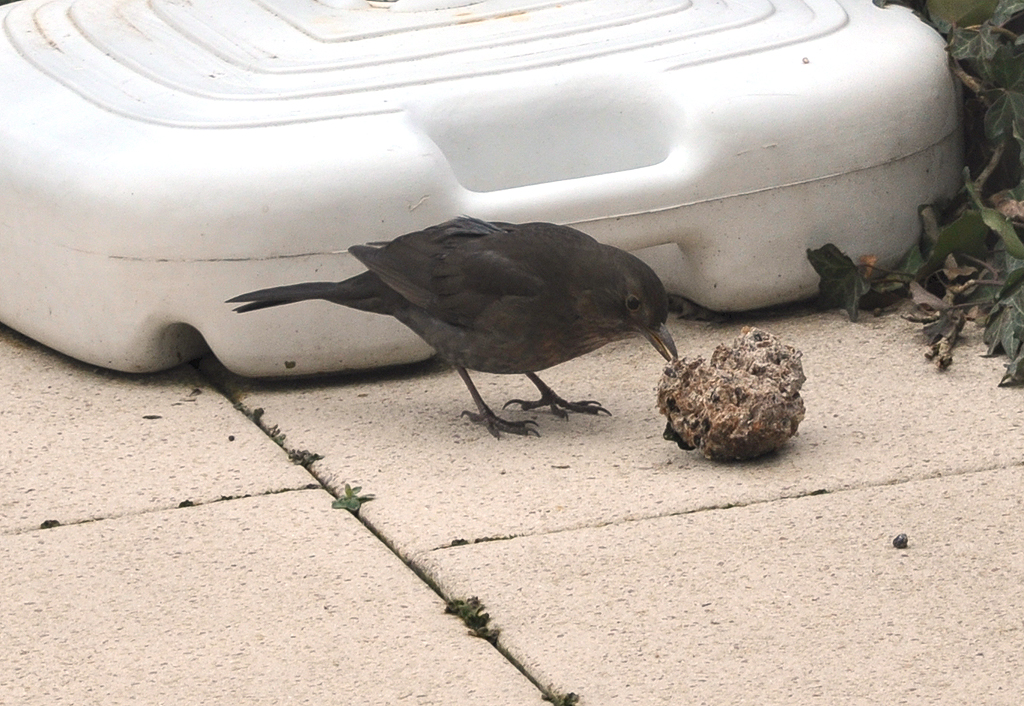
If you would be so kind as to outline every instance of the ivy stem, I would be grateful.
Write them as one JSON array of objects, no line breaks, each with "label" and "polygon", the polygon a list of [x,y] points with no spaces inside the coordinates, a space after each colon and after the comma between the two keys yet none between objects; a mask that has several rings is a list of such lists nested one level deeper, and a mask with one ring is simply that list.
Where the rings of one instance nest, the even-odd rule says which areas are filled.
[{"label": "ivy stem", "polygon": [[949,61],[951,70],[964,85],[977,95],[980,100],[985,103],[986,107],[991,107],[991,101],[983,94],[984,90],[982,86],[978,80],[968,74],[960,65],[960,63],[951,57]]},{"label": "ivy stem", "polygon": [[975,180],[974,183],[976,189],[979,194],[981,193],[984,185],[988,179],[995,170],[1001,160],[1007,144],[1007,140],[1003,139],[995,148],[988,162],[983,170]]}]

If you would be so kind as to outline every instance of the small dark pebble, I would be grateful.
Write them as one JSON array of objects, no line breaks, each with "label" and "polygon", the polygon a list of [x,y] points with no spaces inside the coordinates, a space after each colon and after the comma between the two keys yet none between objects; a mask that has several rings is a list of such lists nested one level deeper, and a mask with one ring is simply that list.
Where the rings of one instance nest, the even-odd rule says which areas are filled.
[{"label": "small dark pebble", "polygon": [[178,507],[181,508],[193,507],[194,503],[190,500],[185,500],[180,503]]},{"label": "small dark pebble", "polygon": [[233,435],[229,435],[228,437],[228,441],[231,442],[232,442],[235,440],[235,436]]},{"label": "small dark pebble", "polygon": [[893,546],[898,549],[903,549],[907,548],[908,544],[908,538],[906,534],[902,533],[894,538],[892,542]]}]

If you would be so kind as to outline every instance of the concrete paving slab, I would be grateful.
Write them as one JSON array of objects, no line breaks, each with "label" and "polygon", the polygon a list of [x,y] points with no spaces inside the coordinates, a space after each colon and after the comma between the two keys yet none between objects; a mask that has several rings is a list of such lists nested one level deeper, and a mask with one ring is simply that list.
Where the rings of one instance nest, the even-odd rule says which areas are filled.
[{"label": "concrete paving slab", "polygon": [[[1024,690],[1024,558],[1019,539],[1024,533],[1024,480],[1018,467],[805,497],[436,550],[421,556],[421,564],[447,594],[479,596],[500,633],[499,644],[546,686],[579,694],[581,706],[639,704],[1019,704]],[[894,549],[891,541],[900,531],[910,535],[907,550]]]},{"label": "concrete paving slab", "polygon": [[325,491],[297,491],[23,533],[0,542],[0,565],[6,568],[0,605],[0,704],[22,704],[277,704],[502,704],[541,704],[539,691],[485,641],[468,635],[460,621],[443,613],[444,603],[346,510],[331,510],[331,498]]},{"label": "concrete paving slab", "polygon": [[[620,342],[544,373],[543,378],[567,399],[596,398],[615,414],[612,418],[573,415],[565,422],[546,412],[509,412],[509,417],[537,419],[541,438],[493,437],[458,416],[472,402],[457,375],[441,365],[311,382],[260,382],[227,377],[227,383],[246,407],[266,409],[266,422],[279,425],[292,443],[323,455],[313,471],[335,491],[347,481],[377,495],[362,516],[406,557],[457,541],[542,533],[756,501],[973,471],[1014,463],[1024,457],[1024,400],[1019,390],[997,387],[1006,360],[985,357],[980,328],[968,325],[951,368],[941,373],[922,356],[925,348],[918,326],[891,315],[850,324],[844,314],[796,312],[717,324],[669,321],[681,355],[710,355],[716,345],[731,341],[745,324],[755,324],[804,351],[806,417],[798,436],[777,454],[745,463],[718,464],[661,439],[665,421],[655,409],[655,390],[663,360],[642,340]],[[530,396],[534,391],[525,377],[474,375],[483,397],[498,408],[507,398]]]},{"label": "concrete paving slab", "polygon": [[4,431],[0,450],[0,533],[26,531],[52,519],[64,524],[177,506],[184,501],[200,503],[226,496],[233,497],[303,487],[315,481],[305,469],[289,462],[285,453],[189,365],[156,375],[128,375],[87,366],[46,348],[0,324],[0,425]]}]

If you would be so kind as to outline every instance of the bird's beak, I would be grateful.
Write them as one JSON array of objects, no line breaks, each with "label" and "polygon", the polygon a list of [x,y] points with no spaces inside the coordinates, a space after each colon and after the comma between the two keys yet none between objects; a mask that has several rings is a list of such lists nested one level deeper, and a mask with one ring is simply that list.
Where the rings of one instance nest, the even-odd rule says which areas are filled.
[{"label": "bird's beak", "polygon": [[674,342],[665,325],[663,324],[656,330],[643,328],[642,333],[647,340],[651,343],[666,360],[671,361],[678,358],[677,351]]}]

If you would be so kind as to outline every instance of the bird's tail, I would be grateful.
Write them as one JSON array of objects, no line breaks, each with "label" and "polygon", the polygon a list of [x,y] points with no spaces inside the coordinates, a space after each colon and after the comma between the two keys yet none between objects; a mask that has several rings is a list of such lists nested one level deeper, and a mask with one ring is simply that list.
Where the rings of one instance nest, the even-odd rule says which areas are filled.
[{"label": "bird's tail", "polygon": [[302,301],[320,299],[357,309],[379,313],[391,313],[392,299],[397,295],[382,284],[377,276],[370,271],[341,282],[309,282],[264,289],[251,292],[229,299],[226,303],[244,303],[233,311],[241,313]]}]

